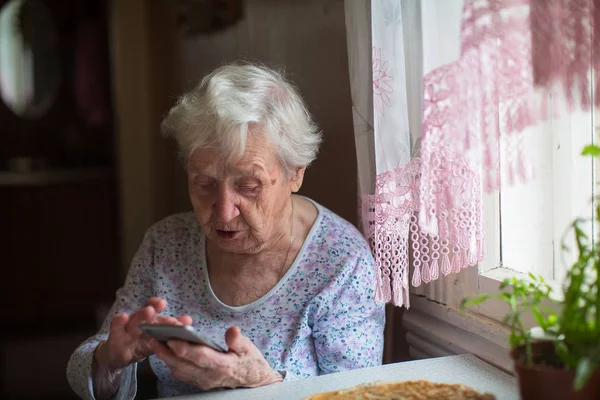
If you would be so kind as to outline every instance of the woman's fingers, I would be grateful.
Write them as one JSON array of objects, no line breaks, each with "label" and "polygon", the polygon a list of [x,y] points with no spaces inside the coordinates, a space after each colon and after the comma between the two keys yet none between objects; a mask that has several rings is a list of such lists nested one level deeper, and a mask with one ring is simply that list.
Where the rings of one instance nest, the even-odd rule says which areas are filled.
[{"label": "woman's fingers", "polygon": [[102,364],[112,366],[119,366],[129,363],[127,348],[132,344],[131,337],[126,330],[126,326],[130,319],[129,314],[121,313],[113,317],[111,321],[109,336],[108,340],[100,344],[95,353],[98,361]]},{"label": "woman's fingers", "polygon": [[[155,355],[165,363],[171,372],[172,377],[179,381],[196,386],[203,390],[207,390],[222,386],[224,386],[220,384],[222,377],[216,376],[215,369],[200,367],[185,359],[177,356],[169,347],[155,340],[153,340],[151,345]],[[173,340],[169,342],[177,342],[184,343],[184,342]]]},{"label": "woman's fingers", "polygon": [[152,297],[146,302],[146,306],[138,310],[131,316],[126,328],[128,332],[134,335],[140,335],[139,324],[147,322],[151,322],[162,312],[166,309],[167,303],[164,299],[157,297]]},{"label": "woman's fingers", "polygon": [[178,318],[175,318],[170,316],[156,315],[154,319],[150,323],[157,324],[162,324],[180,326],[185,324],[178,320]]},{"label": "woman's fingers", "polygon": [[184,325],[191,325],[193,322],[192,318],[188,315],[184,315],[177,317],[178,318],[176,319]]},{"label": "woman's fingers", "polygon": [[151,349],[154,351],[155,355],[162,359],[163,355],[164,356],[166,357],[165,352],[166,354],[169,350],[170,351],[164,344],[152,338],[149,342]]},{"label": "woman's fingers", "polygon": [[244,355],[256,348],[255,347],[251,340],[242,334],[240,329],[235,326],[231,326],[227,331],[225,337],[226,343],[231,351],[239,355]]},{"label": "woman's fingers", "polygon": [[282,381],[283,377],[275,371],[274,371],[258,348],[252,342],[249,338],[243,335],[238,327],[233,326],[227,330],[225,339],[230,351],[228,354],[235,354],[237,363],[236,367],[236,371],[232,376],[238,381],[241,386],[252,387],[256,387]]},{"label": "woman's fingers", "polygon": [[[188,315],[184,315],[177,318],[158,315],[165,310],[167,306],[167,301],[159,297],[152,297],[146,302],[146,306],[139,309],[130,316],[128,316],[124,324],[124,328],[126,332],[137,337],[143,333],[139,329],[139,325],[142,323],[154,323],[178,325],[189,325],[192,323],[192,319]],[[116,326],[120,328],[123,320],[121,318]]]},{"label": "woman's fingers", "polygon": [[[150,341],[150,348],[154,351],[155,355],[170,366],[176,365],[187,361],[185,358],[179,357],[166,345],[154,339]],[[178,342],[185,343],[180,341],[169,341],[172,342]]]},{"label": "woman's fingers", "polygon": [[232,327],[226,331],[226,341],[230,351],[225,353],[213,349],[207,346],[192,344],[178,340],[169,340],[166,345],[152,340],[152,349],[158,357],[168,365],[172,374],[176,379],[185,381],[203,389],[219,387],[236,387],[240,386],[255,387],[281,381],[282,377],[272,369],[262,354],[249,338],[243,335],[238,327]]},{"label": "woman's fingers", "polygon": [[109,353],[107,358],[121,364],[127,365],[151,354],[154,352],[150,344],[151,338],[146,335],[139,329],[139,325],[143,323],[152,323],[176,325],[188,325],[192,323],[191,317],[184,315],[177,318],[158,314],[166,309],[167,303],[164,299],[157,297],[153,297],[147,301],[146,306],[139,309],[130,315],[123,313],[117,315],[111,320],[110,331],[105,353]]},{"label": "woman's fingers", "polygon": [[158,297],[152,297],[146,302],[146,306],[152,306],[156,311],[156,313],[161,313],[166,309],[167,305],[167,301],[162,298]]},{"label": "woman's fingers", "polygon": [[142,333],[139,327],[140,324],[145,322],[150,321],[155,318],[156,314],[156,310],[151,306],[147,306],[140,309],[133,314],[129,319],[124,329],[130,334],[136,337],[141,335]]},{"label": "woman's fingers", "polygon": [[213,368],[218,365],[223,365],[232,362],[232,354],[228,354],[217,351],[207,346],[203,345],[192,344],[178,340],[168,340],[167,346],[175,356],[186,360],[201,368]]},{"label": "woman's fingers", "polygon": [[115,315],[112,320],[110,326],[110,335],[121,335],[126,332],[125,331],[125,327],[128,322],[130,318],[128,314],[122,313]]}]

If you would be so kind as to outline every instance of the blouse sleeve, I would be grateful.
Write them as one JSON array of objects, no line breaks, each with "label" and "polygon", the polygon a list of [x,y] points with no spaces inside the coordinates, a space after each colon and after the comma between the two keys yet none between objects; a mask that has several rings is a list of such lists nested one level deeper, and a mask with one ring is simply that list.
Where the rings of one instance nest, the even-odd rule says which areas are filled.
[{"label": "blouse sleeve", "polygon": [[[146,235],[134,258],[125,283],[116,293],[116,298],[98,333],[85,341],[74,351],[67,365],[67,378],[71,387],[78,396],[83,399],[94,399],[94,379],[92,372],[95,350],[100,341],[107,339],[111,320],[117,314],[122,312],[131,313],[143,306],[152,295],[153,289],[151,274],[154,257],[154,241],[153,236],[150,231]],[[137,388],[137,365],[133,364],[126,368],[121,377],[120,387],[113,399],[134,399]]]},{"label": "blouse sleeve", "polygon": [[364,255],[357,258],[355,264],[342,268],[338,275],[320,297],[322,310],[319,314],[313,326],[313,334],[319,369],[319,374],[325,374],[380,365],[382,361],[383,351],[383,336],[385,321],[385,312],[384,305],[375,302],[376,277],[374,261],[370,253],[365,248]]}]

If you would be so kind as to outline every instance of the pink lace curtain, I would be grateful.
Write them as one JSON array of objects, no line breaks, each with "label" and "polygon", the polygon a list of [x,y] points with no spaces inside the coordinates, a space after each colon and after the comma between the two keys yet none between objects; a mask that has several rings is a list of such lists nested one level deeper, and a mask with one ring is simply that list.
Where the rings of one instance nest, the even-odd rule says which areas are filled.
[{"label": "pink lace curtain", "polygon": [[[592,99],[588,92],[590,67],[599,72],[600,58],[593,50],[600,44],[594,31],[600,0],[445,0],[441,2],[382,0],[361,2],[346,0],[346,21],[360,192],[362,229],[372,247],[379,273],[378,300],[409,307],[409,289],[477,264],[484,256],[484,237],[482,192],[500,189],[500,185],[527,181],[535,175],[527,157],[527,136],[522,132],[546,117],[543,90],[561,84],[568,106],[589,105]],[[597,90],[600,75],[595,74]],[[409,260],[413,271],[409,277]]]}]

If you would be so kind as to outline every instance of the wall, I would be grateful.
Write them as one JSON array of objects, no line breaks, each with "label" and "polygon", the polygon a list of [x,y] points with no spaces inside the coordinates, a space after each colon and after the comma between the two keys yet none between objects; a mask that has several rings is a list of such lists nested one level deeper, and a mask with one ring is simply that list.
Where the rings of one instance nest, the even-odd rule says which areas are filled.
[{"label": "wall", "polygon": [[236,25],[215,34],[184,38],[176,29],[175,3],[168,0],[112,0],[111,5],[111,43],[113,63],[113,81],[118,137],[117,143],[119,169],[122,270],[124,275],[146,229],[153,223],[171,213],[190,209],[184,174],[176,159],[173,143],[161,138],[159,130],[160,120],[178,94],[196,84],[201,77],[223,63],[243,59],[283,67],[298,86],[316,120],[325,134],[319,158],[308,170],[301,193],[314,199],[352,222],[356,223],[356,168],[347,59],[343,0],[246,0],[244,19]]},{"label": "wall", "polygon": [[133,256],[140,244],[145,231],[155,222],[182,209],[173,193],[179,192],[181,171],[176,160],[175,145],[160,136],[160,120],[171,105],[171,98],[177,90],[174,70],[177,60],[175,54],[176,28],[175,3],[167,0],[111,0],[110,19],[113,95],[116,118],[120,216],[121,265],[123,278]]},{"label": "wall", "polygon": [[[356,161],[352,122],[345,29],[344,0],[246,0],[244,20],[230,29],[207,36],[179,37],[179,69],[178,79],[181,91],[193,87],[201,77],[223,63],[241,59],[260,62],[267,65],[284,67],[289,77],[295,82],[324,133],[324,142],[319,157],[307,172],[302,194],[309,196],[352,222],[356,222]],[[187,207],[188,201],[184,186],[179,185],[178,199],[180,207]]]}]

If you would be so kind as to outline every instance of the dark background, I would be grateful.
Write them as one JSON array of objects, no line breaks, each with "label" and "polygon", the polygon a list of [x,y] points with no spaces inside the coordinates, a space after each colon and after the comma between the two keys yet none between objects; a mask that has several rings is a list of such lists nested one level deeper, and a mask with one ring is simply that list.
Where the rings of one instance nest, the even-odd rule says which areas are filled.
[{"label": "dark background", "polygon": [[[165,0],[39,0],[50,12],[59,38],[55,48],[61,63],[61,80],[57,97],[45,115],[34,119],[18,117],[0,100],[0,289],[5,298],[0,333],[0,399],[74,399],[64,375],[69,356],[79,343],[97,331],[147,227],[169,214],[189,209],[184,173],[176,158],[175,146],[160,136],[159,122],[178,94],[196,84],[201,77],[223,63],[243,59],[285,68],[290,78],[295,81],[325,135],[320,157],[308,170],[302,192],[354,223],[357,215],[356,166],[346,44],[343,0],[208,0],[200,2]],[[142,367],[139,399],[154,395],[152,374]],[[18,158],[32,161],[32,171],[18,173],[9,169]],[[386,361],[403,358],[402,351],[387,345]],[[92,104],[104,117],[94,121],[90,110],[82,106],[82,100]],[[393,339],[399,327],[397,320],[386,336]],[[87,43],[80,40],[83,34],[89,35]],[[0,8],[9,1],[0,0]]]}]

